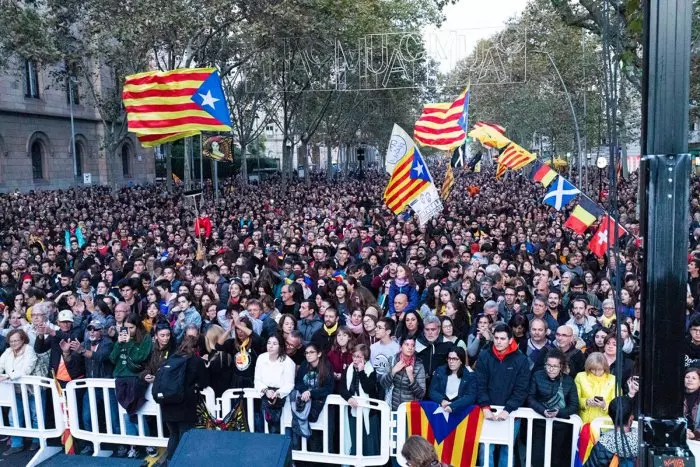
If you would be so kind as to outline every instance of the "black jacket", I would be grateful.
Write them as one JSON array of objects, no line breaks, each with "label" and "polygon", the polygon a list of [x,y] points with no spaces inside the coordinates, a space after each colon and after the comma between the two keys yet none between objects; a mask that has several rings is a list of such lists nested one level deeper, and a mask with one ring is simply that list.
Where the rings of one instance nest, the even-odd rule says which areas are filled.
[{"label": "black jacket", "polygon": [[202,359],[196,356],[193,356],[188,359],[185,376],[184,393],[184,399],[182,403],[169,405],[161,404],[162,419],[166,422],[196,422],[197,418],[197,408],[199,397],[198,391],[205,388],[209,385],[208,376],[205,365]]},{"label": "black jacket", "polygon": [[[38,354],[46,352],[50,350],[50,366],[53,371],[57,373],[62,356],[62,352],[59,344],[61,340],[74,340],[82,337],[82,329],[72,329],[70,333],[65,333],[59,330],[56,331],[54,336],[49,336],[37,335],[34,346],[34,350]],[[66,368],[71,379],[77,379],[85,376],[85,371],[84,358],[76,352],[70,351],[70,360],[66,362]]]},{"label": "black jacket", "polygon": [[563,374],[558,378],[554,380],[550,379],[545,370],[539,370],[532,375],[527,402],[529,407],[536,411],[539,414],[544,416],[545,406],[542,404],[555,396],[559,389],[560,382],[566,406],[558,411],[557,418],[568,418],[572,415],[578,413],[579,407],[578,393],[573,378],[569,375]]},{"label": "black jacket", "polygon": [[480,352],[475,368],[478,386],[477,403],[483,407],[494,405],[501,405],[510,413],[524,405],[528,394],[530,374],[528,358],[517,349],[517,345],[513,345],[516,349],[506,355],[501,362],[494,353],[493,346]]},{"label": "black jacket", "polygon": [[311,343],[315,344],[319,350],[326,352],[330,350],[333,342],[337,333],[337,329],[329,336],[325,330],[323,325],[321,328],[316,331],[313,335],[311,339]]},{"label": "black jacket", "polygon": [[439,367],[446,363],[446,359],[450,349],[455,345],[451,342],[445,342],[442,336],[439,336],[435,342],[431,343],[424,338],[419,338],[419,343],[426,347],[417,353],[417,358],[419,358],[423,364],[427,379],[432,378],[434,371]]},{"label": "black jacket", "polygon": [[[109,337],[103,336],[99,342],[96,350],[92,352],[91,358],[84,357],[85,378],[113,378],[114,365],[109,358],[113,348],[113,343]],[[92,343],[87,339],[81,346],[87,350],[92,350]]]},{"label": "black jacket", "polygon": [[[452,400],[450,406],[453,411],[458,411],[466,408],[476,403],[477,391],[477,384],[475,375],[466,368],[463,371],[459,386],[458,394],[456,398]],[[444,400],[447,400],[446,390],[448,379],[448,370],[447,366],[441,366],[434,372],[429,391],[429,399],[439,404]]]}]

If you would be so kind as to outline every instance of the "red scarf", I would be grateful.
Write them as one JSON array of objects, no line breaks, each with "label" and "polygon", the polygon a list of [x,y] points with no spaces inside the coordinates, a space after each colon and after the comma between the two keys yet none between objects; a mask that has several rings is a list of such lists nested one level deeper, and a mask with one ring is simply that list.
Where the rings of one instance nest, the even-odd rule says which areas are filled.
[{"label": "red scarf", "polygon": [[515,339],[511,339],[511,342],[505,350],[501,352],[496,349],[495,344],[493,347],[493,352],[496,357],[499,361],[503,362],[506,356],[518,350],[518,345]]},{"label": "red scarf", "polygon": [[405,366],[405,367],[414,366],[415,362],[415,354],[409,358],[406,358],[402,352],[400,355],[400,361],[404,362]]}]

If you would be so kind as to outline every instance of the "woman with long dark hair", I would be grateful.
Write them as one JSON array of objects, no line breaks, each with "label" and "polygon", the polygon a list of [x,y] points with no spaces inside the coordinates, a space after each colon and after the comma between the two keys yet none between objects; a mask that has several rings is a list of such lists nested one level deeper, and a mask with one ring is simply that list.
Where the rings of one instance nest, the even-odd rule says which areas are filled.
[{"label": "woman with long dark hair", "polygon": [[[125,430],[127,435],[139,435],[136,413],[145,402],[145,393],[148,385],[141,379],[140,374],[144,369],[152,351],[153,341],[150,335],[146,332],[141,319],[136,313],[132,313],[127,316],[118,332],[118,338],[109,358],[115,366],[114,372],[116,397],[118,402],[127,411],[127,416],[124,421]],[[128,453],[128,457],[137,457],[137,451],[132,445]],[[126,454],[126,447],[120,447],[120,454]],[[145,434],[148,435],[148,425],[144,424]]]},{"label": "woman with long dark hair", "polygon": [[401,321],[397,324],[396,337],[399,341],[408,338],[417,339],[423,335],[423,320],[417,311],[408,311],[403,314]]},{"label": "woman with long dark hair", "polygon": [[[308,438],[307,449],[312,452],[321,452],[323,445],[323,434],[318,432],[312,432],[308,426],[308,422],[316,422],[325,404],[326,398],[332,393],[334,384],[333,371],[327,357],[321,349],[313,343],[306,346],[305,353],[306,360],[301,364],[296,374],[294,390],[290,395],[291,399],[293,417],[296,419],[292,427],[294,443],[297,449],[301,446],[301,437]],[[303,419],[297,414],[306,412],[307,403],[309,407],[308,415]],[[308,465],[297,461],[298,466]]]},{"label": "woman with long dark hair", "polygon": [[193,428],[197,419],[197,406],[200,395],[199,391],[207,387],[209,383],[204,361],[196,356],[198,345],[197,337],[186,335],[175,353],[176,358],[187,358],[184,383],[184,397],[182,402],[178,404],[161,404],[162,419],[166,423],[169,433],[169,437],[167,449],[167,459],[170,461],[183,435],[188,431]]}]

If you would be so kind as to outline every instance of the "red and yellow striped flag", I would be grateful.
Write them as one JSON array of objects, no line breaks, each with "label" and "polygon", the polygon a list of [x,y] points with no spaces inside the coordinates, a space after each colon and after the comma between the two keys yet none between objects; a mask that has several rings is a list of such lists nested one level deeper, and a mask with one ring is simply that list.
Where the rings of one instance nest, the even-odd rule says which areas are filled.
[{"label": "red and yellow striped flag", "polygon": [[454,102],[425,104],[422,114],[414,126],[414,139],[422,146],[428,146],[443,150],[450,151],[464,143],[466,135],[469,101],[469,91],[467,87]]},{"label": "red and yellow striped flag", "polygon": [[445,200],[449,197],[451,190],[455,183],[454,173],[452,166],[448,163],[446,173],[444,181],[441,190],[440,194],[442,199]]},{"label": "red and yellow striped flag", "polygon": [[429,187],[432,182],[428,169],[420,154],[416,146],[408,150],[407,154],[399,160],[394,169],[384,194],[384,202],[394,214],[399,214],[410,203],[420,195],[423,191]]},{"label": "red and yellow striped flag", "polygon": [[197,134],[201,131],[231,131],[230,115],[218,72],[213,68],[196,68],[194,69],[180,69],[163,72],[146,72],[127,76],[122,94],[123,102],[127,115],[129,130],[141,137],[142,143],[151,146]]},{"label": "red and yellow striped flag", "polygon": [[471,467],[475,466],[477,459],[479,440],[483,423],[483,414],[481,409],[475,405],[458,412],[447,413],[441,412],[438,404],[431,401],[412,401],[407,408],[407,423],[409,436],[416,435],[423,437],[435,446],[436,453],[441,462],[457,467]]},{"label": "red and yellow striped flag", "polygon": [[498,159],[499,166],[503,165],[513,170],[518,170],[524,167],[534,160],[537,157],[512,141],[502,152]]},{"label": "red and yellow striped flag", "polygon": [[60,384],[53,369],[52,370],[52,374],[58,393],[60,402],[61,410],[63,411],[66,423],[66,426],[61,436],[61,442],[64,447],[65,454],[70,455],[76,455],[75,451],[74,440],[71,433],[69,426],[68,419],[68,411],[64,401],[63,393],[63,389]]},{"label": "red and yellow striped flag", "polygon": [[496,175],[496,179],[500,179],[506,172],[507,170],[507,166],[503,164],[499,163],[497,167]]}]

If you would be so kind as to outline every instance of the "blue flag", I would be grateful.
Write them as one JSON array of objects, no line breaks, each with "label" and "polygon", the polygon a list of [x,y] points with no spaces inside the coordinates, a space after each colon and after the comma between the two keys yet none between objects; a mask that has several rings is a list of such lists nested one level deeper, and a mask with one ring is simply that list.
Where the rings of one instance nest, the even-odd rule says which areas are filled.
[{"label": "blue flag", "polygon": [[565,206],[580,193],[580,190],[573,186],[569,181],[559,175],[556,180],[551,184],[549,189],[544,198],[543,202],[553,207],[557,210],[561,210],[562,207]]}]

